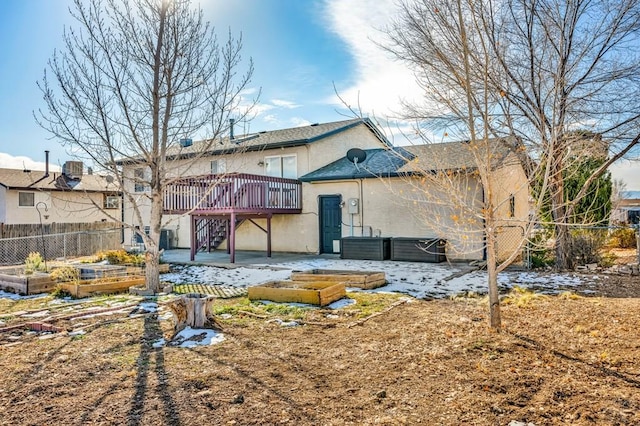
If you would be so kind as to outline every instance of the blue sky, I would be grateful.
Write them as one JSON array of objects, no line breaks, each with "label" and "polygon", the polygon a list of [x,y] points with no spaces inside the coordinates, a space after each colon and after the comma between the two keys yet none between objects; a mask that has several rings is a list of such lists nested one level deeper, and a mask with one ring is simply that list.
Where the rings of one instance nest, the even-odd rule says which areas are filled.
[{"label": "blue sky", "polygon": [[[372,42],[380,37],[379,31],[393,15],[395,0],[201,0],[200,4],[222,40],[230,28],[234,35],[242,34],[244,44],[243,56],[252,58],[256,67],[251,86],[252,92],[262,91],[254,120],[247,124],[239,124],[239,131],[261,131],[343,119],[347,112],[334,94],[334,84],[343,98],[352,106],[360,105],[364,113],[381,117],[399,110],[399,99],[411,97],[418,93],[412,77],[402,65],[393,61]],[[59,165],[70,158],[62,147],[37,125],[33,117],[33,111],[45,107],[35,82],[41,79],[48,60],[56,48],[61,48],[63,26],[76,25],[67,12],[72,0],[0,0],[0,139],[0,167],[16,167],[43,168],[44,149],[51,150],[51,165]],[[627,162],[614,167],[614,177],[625,179],[629,190],[640,190],[640,180],[637,167]]]}]

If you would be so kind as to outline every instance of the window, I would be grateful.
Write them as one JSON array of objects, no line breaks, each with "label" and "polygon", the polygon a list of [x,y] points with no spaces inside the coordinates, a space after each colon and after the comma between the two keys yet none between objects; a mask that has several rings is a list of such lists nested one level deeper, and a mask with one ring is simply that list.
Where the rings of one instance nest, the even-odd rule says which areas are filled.
[{"label": "window", "polygon": [[277,156],[265,157],[265,174],[268,176],[280,177],[293,179],[297,178],[297,159],[296,155],[289,155],[285,156]]},{"label": "window", "polygon": [[145,192],[147,189],[147,187],[145,179],[145,169],[143,168],[136,168],[134,171],[134,192]]},{"label": "window", "polygon": [[35,204],[35,194],[31,192],[20,192],[18,193],[19,199],[19,204],[17,204],[21,207],[33,207]]},{"label": "window", "polygon": [[515,217],[515,197],[512,193],[509,198],[509,216],[507,216],[511,218]]},{"label": "window", "polygon": [[221,174],[226,172],[226,161],[223,159],[217,159],[219,160],[215,160],[211,161],[211,174]]},{"label": "window", "polygon": [[105,195],[104,198],[104,208],[107,209],[116,209],[120,208],[120,196],[116,195]]}]

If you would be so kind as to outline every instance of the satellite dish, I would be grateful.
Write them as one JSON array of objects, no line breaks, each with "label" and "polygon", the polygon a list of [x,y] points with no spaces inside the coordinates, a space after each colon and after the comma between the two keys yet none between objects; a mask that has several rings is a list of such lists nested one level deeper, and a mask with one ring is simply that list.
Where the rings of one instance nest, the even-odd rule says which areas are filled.
[{"label": "satellite dish", "polygon": [[109,184],[114,182],[114,177],[110,175],[106,175],[108,176],[105,176],[105,178],[107,182],[108,184],[109,182]]},{"label": "satellite dish", "polygon": [[367,156],[366,152],[364,150],[357,148],[352,148],[347,151],[347,152],[346,156],[349,161],[354,163],[355,164],[364,162]]}]

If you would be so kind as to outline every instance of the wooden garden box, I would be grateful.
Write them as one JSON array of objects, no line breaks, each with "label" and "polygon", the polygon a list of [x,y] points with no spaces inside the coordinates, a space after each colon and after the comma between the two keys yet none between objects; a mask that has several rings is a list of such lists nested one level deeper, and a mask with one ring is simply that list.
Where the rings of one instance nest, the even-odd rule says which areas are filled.
[{"label": "wooden garden box", "polygon": [[344,259],[373,260],[385,260],[390,258],[390,238],[376,237],[343,237],[341,240],[341,250],[340,257]]},{"label": "wooden garden box", "polygon": [[77,283],[72,282],[58,283],[59,288],[70,294],[77,299],[99,294],[109,294],[122,292],[126,292],[132,286],[140,285],[145,283],[145,278],[138,276],[132,276],[130,277],[124,277],[111,280],[105,279],[94,281],[81,281]]},{"label": "wooden garden box", "polygon": [[21,295],[29,295],[50,292],[55,288],[56,284],[50,277],[49,273],[35,272],[32,274],[25,275],[20,268],[3,268],[0,272],[0,289],[9,292]]},{"label": "wooden garden box", "polygon": [[340,282],[344,283],[346,287],[355,287],[363,289],[372,289],[386,285],[386,277],[384,272],[366,271],[333,270],[319,269],[313,269],[300,272],[293,272],[291,275],[291,280],[296,281],[311,281],[334,282]]},{"label": "wooden garden box", "polygon": [[331,281],[271,281],[256,286],[248,287],[248,298],[251,300],[267,300],[276,302],[303,303],[324,306],[342,298],[346,295],[346,291],[345,284]]}]

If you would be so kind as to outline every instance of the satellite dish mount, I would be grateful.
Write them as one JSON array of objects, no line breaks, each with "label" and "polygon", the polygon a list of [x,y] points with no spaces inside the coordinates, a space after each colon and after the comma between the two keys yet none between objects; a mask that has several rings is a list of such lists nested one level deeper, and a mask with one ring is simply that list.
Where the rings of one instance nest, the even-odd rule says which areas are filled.
[{"label": "satellite dish mount", "polygon": [[357,148],[352,148],[347,151],[347,152],[346,156],[349,161],[354,163],[355,166],[359,171],[358,164],[364,162],[367,156],[366,152],[364,150]]}]

